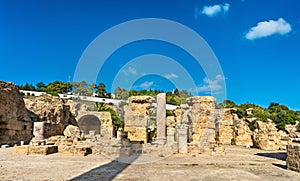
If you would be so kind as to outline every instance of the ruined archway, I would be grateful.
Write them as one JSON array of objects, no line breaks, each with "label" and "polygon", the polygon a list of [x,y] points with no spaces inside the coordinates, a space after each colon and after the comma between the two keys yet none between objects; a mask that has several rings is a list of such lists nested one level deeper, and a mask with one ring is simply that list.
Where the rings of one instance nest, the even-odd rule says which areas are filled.
[{"label": "ruined archway", "polygon": [[85,133],[88,134],[90,130],[91,131],[95,131],[95,134],[100,134],[101,132],[101,123],[100,119],[97,116],[90,114],[86,115],[85,115],[79,118],[81,119],[78,120],[78,124],[80,129],[81,130]]},{"label": "ruined archway", "polygon": [[104,137],[112,137],[113,135],[113,126],[110,112],[106,112],[104,111],[100,112],[92,111],[87,111],[85,112],[80,112],[76,117],[79,127],[85,134],[89,134],[89,131],[95,131],[95,134],[99,134]]}]

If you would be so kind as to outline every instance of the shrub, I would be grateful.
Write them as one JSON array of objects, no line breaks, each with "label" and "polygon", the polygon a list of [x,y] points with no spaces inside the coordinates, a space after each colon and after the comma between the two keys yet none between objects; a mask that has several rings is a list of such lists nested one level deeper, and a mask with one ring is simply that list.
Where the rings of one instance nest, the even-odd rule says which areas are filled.
[{"label": "shrub", "polygon": [[166,110],[166,116],[175,116],[174,112],[170,110]]}]

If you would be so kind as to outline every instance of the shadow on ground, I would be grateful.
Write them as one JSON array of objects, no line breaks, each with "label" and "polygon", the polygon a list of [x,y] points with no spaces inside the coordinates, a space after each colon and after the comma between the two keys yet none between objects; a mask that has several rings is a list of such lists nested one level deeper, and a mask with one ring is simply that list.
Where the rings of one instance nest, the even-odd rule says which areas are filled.
[{"label": "shadow on ground", "polygon": [[286,156],[287,158],[286,152],[274,152],[272,153],[258,153],[254,155],[256,155],[270,158],[274,158],[279,160],[286,161]]},{"label": "shadow on ground", "polygon": [[[286,161],[286,156],[287,158],[286,152],[274,152],[272,153],[258,153],[254,155],[256,155],[265,157],[277,159],[282,161]],[[287,169],[287,166],[284,164],[273,163],[271,164],[282,169]]]},{"label": "shadow on ground", "polygon": [[71,179],[69,180],[73,181],[90,180],[99,180],[104,181],[113,180],[119,174],[134,162],[140,155],[139,153],[136,153],[132,155],[128,156],[122,156],[125,154],[120,152],[119,154],[120,156],[113,160],[109,163],[100,166],[84,173],[78,176]]},{"label": "shadow on ground", "polygon": [[282,164],[273,163],[271,164],[275,166],[283,169],[287,169],[287,166]]}]

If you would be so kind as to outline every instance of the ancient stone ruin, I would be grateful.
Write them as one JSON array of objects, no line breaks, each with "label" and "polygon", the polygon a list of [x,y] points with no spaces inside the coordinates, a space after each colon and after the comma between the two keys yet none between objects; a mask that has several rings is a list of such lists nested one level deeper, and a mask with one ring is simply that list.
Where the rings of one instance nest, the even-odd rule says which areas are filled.
[{"label": "ancient stone ruin", "polygon": [[287,153],[286,164],[288,169],[293,170],[299,172],[300,172],[300,144],[290,144],[288,145],[287,146]]},{"label": "ancient stone ruin", "polygon": [[[128,99],[127,104],[124,108],[124,129],[117,130],[114,126],[110,112],[103,112],[93,111],[86,105],[80,105],[71,101],[48,95],[22,97],[17,88],[11,83],[0,82],[0,144],[19,145],[14,147],[13,153],[26,155],[37,154],[45,155],[59,152],[63,155],[80,156],[85,156],[89,154],[102,154],[116,159],[146,155],[151,157],[162,158],[175,153],[196,155],[204,153],[215,154],[222,154],[226,151],[224,145],[237,145],[247,147],[255,147],[265,150],[275,150],[287,148],[287,164],[288,168],[299,172],[299,145],[290,143],[299,140],[300,136],[297,132],[294,125],[287,125],[287,133],[277,130],[274,123],[270,121],[264,122],[259,121],[254,118],[238,118],[236,109],[216,109],[216,99],[210,96],[199,96],[189,97],[185,103],[172,110],[171,116],[166,116],[166,93],[157,94],[156,99],[150,96],[133,96]],[[249,123],[255,120],[254,129],[250,130]],[[251,114],[253,109],[247,109],[247,114]]]},{"label": "ancient stone ruin", "polygon": [[128,138],[130,141],[147,143],[148,141],[148,134],[147,130],[148,128],[148,124],[150,120],[152,103],[155,102],[153,98],[149,96],[133,96],[128,99],[128,106],[125,106],[124,111],[125,109],[124,121],[125,125],[124,127],[124,131],[128,133]]},{"label": "ancient stone ruin", "polygon": [[17,87],[13,84],[0,81],[0,145],[9,144],[17,144],[21,141],[29,142],[32,137],[32,121],[28,115],[25,106],[23,99]]},{"label": "ancient stone ruin", "polygon": [[28,111],[30,117],[33,122],[44,122],[44,133],[45,138],[52,136],[58,135],[62,135],[64,130],[67,125],[78,125],[76,120],[73,114],[71,113],[69,104],[67,103],[68,101],[60,98],[58,97],[51,96],[46,94],[46,95],[39,96],[35,97],[25,97],[24,99],[25,105]]}]

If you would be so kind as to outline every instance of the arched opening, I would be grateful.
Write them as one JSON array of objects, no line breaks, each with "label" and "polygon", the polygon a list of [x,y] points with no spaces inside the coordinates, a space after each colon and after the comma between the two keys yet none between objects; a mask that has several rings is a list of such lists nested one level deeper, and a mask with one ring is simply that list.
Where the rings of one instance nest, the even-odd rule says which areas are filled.
[{"label": "arched opening", "polygon": [[95,131],[95,134],[100,134],[101,132],[101,122],[97,116],[93,115],[85,115],[81,117],[78,121],[78,123],[80,130],[84,131],[85,134],[89,134],[89,131]]}]

